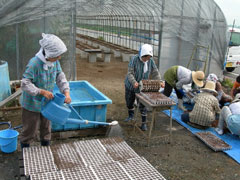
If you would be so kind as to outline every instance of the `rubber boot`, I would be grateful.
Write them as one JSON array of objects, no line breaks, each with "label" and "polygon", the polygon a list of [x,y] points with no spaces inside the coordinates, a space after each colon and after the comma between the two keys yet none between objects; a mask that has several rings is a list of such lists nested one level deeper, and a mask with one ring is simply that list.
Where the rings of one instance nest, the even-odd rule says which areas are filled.
[{"label": "rubber boot", "polygon": [[178,99],[178,108],[184,111],[186,111],[188,110],[184,108],[186,107],[183,106],[183,100],[182,99]]},{"label": "rubber boot", "polygon": [[220,135],[224,134],[223,133],[224,119],[222,118],[220,118],[218,123],[218,127],[216,128],[215,129],[216,132]]},{"label": "rubber boot", "polygon": [[128,110],[128,114],[129,114],[128,118],[125,119],[124,122],[128,122],[132,120],[133,120],[134,116],[134,110]]},{"label": "rubber boot", "polygon": [[147,131],[147,127],[146,120],[147,116],[142,116],[142,123],[141,127],[140,127],[142,131]]},{"label": "rubber boot", "polygon": [[30,147],[30,144],[24,143],[20,143],[21,147],[21,149]]},{"label": "rubber boot", "polygon": [[46,140],[42,140],[41,142],[41,146],[49,146],[50,145],[50,141]]}]

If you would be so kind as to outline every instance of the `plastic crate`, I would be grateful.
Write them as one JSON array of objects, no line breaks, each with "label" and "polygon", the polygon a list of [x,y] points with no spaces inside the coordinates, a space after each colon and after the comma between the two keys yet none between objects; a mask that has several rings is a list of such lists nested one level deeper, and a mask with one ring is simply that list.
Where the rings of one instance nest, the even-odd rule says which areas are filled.
[{"label": "plastic crate", "polygon": [[[70,95],[72,100],[71,104],[75,109],[82,117],[84,119],[91,121],[106,122],[106,120],[107,104],[111,104],[112,100],[107,97],[88,82],[86,81],[71,81],[69,82],[70,88]],[[52,131],[62,131],[73,130],[90,128],[94,128],[98,127],[98,125],[92,124],[67,124],[61,125],[53,123],[52,124]],[[69,117],[70,118],[72,118],[79,119],[77,115],[72,111]],[[54,93],[60,92],[59,91],[58,86],[54,86]]]}]

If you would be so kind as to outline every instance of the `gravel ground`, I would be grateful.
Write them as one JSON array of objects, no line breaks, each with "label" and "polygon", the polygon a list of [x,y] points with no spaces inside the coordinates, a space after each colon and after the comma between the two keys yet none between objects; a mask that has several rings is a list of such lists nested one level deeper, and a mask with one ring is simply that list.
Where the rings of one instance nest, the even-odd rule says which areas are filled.
[{"label": "gravel ground", "polygon": [[[237,163],[223,152],[215,152],[212,150],[190,132],[186,129],[174,121],[173,124],[173,129],[172,143],[168,144],[168,139],[164,138],[160,138],[152,139],[150,146],[146,146],[146,141],[138,131],[134,132],[132,125],[123,122],[127,115],[127,111],[124,98],[124,80],[128,63],[115,60],[110,63],[96,62],[98,63],[89,63],[85,60],[78,57],[78,64],[77,68],[78,76],[78,80],[87,80],[99,90],[109,97],[114,103],[108,106],[107,118],[109,121],[118,120],[120,124],[124,140],[141,156],[147,159],[166,179],[171,180],[222,180],[236,180],[240,179],[240,165]],[[0,151],[0,169],[1,173],[0,180],[12,180],[17,179],[19,173],[18,160],[18,156],[21,152],[19,147],[17,151],[11,154],[5,154]],[[167,128],[168,130],[169,118],[160,112],[157,116],[157,122],[155,127],[154,136],[158,136],[164,134],[168,134]],[[21,125],[20,116],[15,116],[3,121],[11,120],[14,125]],[[75,139],[70,139],[66,141],[71,141]],[[59,139],[57,143],[61,143]],[[34,145],[38,145],[37,141]],[[149,119],[151,116],[149,113]]]}]

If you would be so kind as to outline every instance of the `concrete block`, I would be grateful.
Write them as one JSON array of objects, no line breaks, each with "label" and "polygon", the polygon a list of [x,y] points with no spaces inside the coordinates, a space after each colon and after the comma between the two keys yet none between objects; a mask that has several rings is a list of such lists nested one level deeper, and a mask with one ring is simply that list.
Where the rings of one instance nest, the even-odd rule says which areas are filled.
[{"label": "concrete block", "polygon": [[121,57],[122,56],[121,52],[116,50],[112,49],[112,51],[114,55],[115,58]]},{"label": "concrete block", "polygon": [[111,59],[111,53],[105,53],[104,56],[104,62],[105,62],[109,63]]},{"label": "concrete block", "polygon": [[89,53],[89,62],[92,63],[96,62],[97,58],[97,54],[95,53]]},{"label": "concrete block", "polygon": [[129,62],[131,58],[134,54],[128,53],[122,53],[122,61],[125,62]]}]

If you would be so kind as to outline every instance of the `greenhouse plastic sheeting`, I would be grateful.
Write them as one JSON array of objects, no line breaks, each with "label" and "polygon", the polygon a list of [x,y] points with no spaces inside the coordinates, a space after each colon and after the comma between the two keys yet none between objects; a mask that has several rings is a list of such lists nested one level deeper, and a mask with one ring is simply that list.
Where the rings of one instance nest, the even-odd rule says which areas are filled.
[{"label": "greenhouse plastic sheeting", "polygon": [[[138,50],[140,46],[144,43],[152,44],[154,48],[154,52],[160,71],[162,75],[171,65],[180,65],[187,66],[196,45],[204,46],[206,48],[197,48],[196,52],[193,57],[200,60],[208,59],[207,71],[221,75],[227,46],[227,39],[226,35],[227,25],[224,15],[216,3],[212,0],[150,0],[108,0],[103,1],[99,0],[79,0],[77,3],[77,15],[76,19],[77,33],[90,36],[133,49]],[[188,66],[193,70],[203,69],[204,63],[195,61]],[[209,53],[207,53],[207,47],[209,47]]]},{"label": "greenhouse plastic sheeting", "polygon": [[10,80],[22,79],[22,75],[29,60],[37,53],[40,48],[39,41],[42,37],[41,34],[42,32],[55,34],[61,38],[67,46],[68,50],[63,56],[61,60],[62,68],[68,79],[74,80],[75,76],[75,14],[76,10],[75,1],[71,0],[68,1],[60,0],[0,0],[0,58],[6,60],[9,65]]},{"label": "greenhouse plastic sheeting", "polygon": [[[171,65],[182,65],[186,67],[191,57],[201,60],[208,59],[207,72],[215,73],[221,75],[223,67],[227,44],[227,36],[226,38],[227,24],[223,13],[214,0],[133,0],[37,0],[0,0],[0,58],[8,61],[10,74],[10,79],[20,79],[22,74],[29,59],[38,51],[39,47],[38,41],[41,37],[41,32],[50,33],[54,33],[64,40],[67,46],[68,50],[61,61],[63,69],[70,81],[76,78],[75,51],[75,46],[76,26],[78,33],[107,41],[107,42],[116,44],[136,50],[144,43],[152,44],[154,48],[154,55],[159,68],[162,75]],[[203,69],[204,63],[200,61],[195,61],[188,67],[193,70]],[[197,45],[209,47],[209,51],[205,48],[197,48],[196,53],[193,54],[193,50]]]}]

